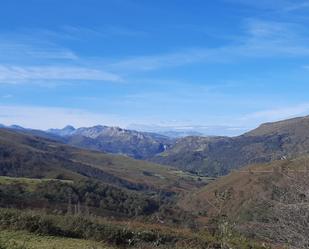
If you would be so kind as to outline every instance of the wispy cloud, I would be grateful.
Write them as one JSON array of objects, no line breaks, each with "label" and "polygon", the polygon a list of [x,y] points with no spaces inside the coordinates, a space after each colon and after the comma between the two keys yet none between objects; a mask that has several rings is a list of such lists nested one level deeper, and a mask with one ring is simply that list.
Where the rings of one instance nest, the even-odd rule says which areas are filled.
[{"label": "wispy cloud", "polygon": [[14,96],[10,94],[6,94],[1,96],[0,97],[3,99],[8,99],[13,97]]},{"label": "wispy cloud", "polygon": [[292,4],[284,9],[286,11],[292,11],[301,10],[308,9],[309,7],[309,2],[307,1],[302,1],[304,2],[296,3]]},{"label": "wispy cloud", "polygon": [[41,61],[40,62],[48,60],[75,60],[79,58],[72,50],[47,42],[40,41],[39,39],[21,37],[12,37],[4,39],[2,37],[0,40],[0,52],[1,56],[0,58],[0,62],[11,63],[24,62],[28,63],[37,60]]},{"label": "wispy cloud", "polygon": [[258,0],[260,1],[252,0],[223,0],[223,1],[231,3],[235,3],[245,5],[251,7],[265,9],[272,10],[277,12],[279,11],[284,12],[297,11],[295,10],[305,9],[309,7],[309,4],[307,0]]},{"label": "wispy cloud", "polygon": [[210,58],[211,51],[207,49],[187,49],[182,51],[162,54],[156,55],[143,56],[133,57],[119,61],[115,63],[110,64],[111,68],[123,70],[152,70],[164,67],[172,67],[179,66],[196,62],[209,58]]},{"label": "wispy cloud", "polygon": [[[138,30],[132,29],[126,27],[118,26],[106,25],[108,26],[104,26],[95,28],[84,27],[78,26],[63,26],[60,30],[60,31],[54,33],[56,33],[62,35],[68,36],[72,38],[74,37],[77,38],[96,37],[109,38],[112,36],[133,37],[138,37],[146,35],[146,32]],[[44,33],[48,34],[47,32]]]},{"label": "wispy cloud", "polygon": [[54,29],[25,28],[12,32],[2,32],[0,39],[0,52],[1,56],[0,61],[22,61],[28,59],[28,61],[32,59],[59,60],[76,60],[81,59],[72,49],[62,46],[63,41],[78,40],[88,41],[91,40],[99,40],[103,42],[105,38],[110,38],[115,36],[128,38],[131,37],[136,37],[145,36],[146,32],[125,27],[108,25],[100,27],[94,27],[72,26],[67,25]]},{"label": "wispy cloud", "polygon": [[[31,37],[29,33],[21,35],[7,35],[0,39],[0,63],[13,67],[24,67],[21,65],[35,65],[39,63],[49,66],[46,73],[37,70],[32,68],[25,69],[26,74],[38,75],[39,74],[51,75],[59,74],[52,72],[54,67],[59,67],[60,60],[66,60],[66,64],[69,68],[73,65],[99,65],[103,68],[108,71],[118,72],[118,74],[140,71],[147,71],[170,67],[177,67],[194,63],[233,63],[238,60],[244,59],[257,58],[298,57],[309,56],[309,41],[306,29],[299,25],[293,23],[264,21],[253,19],[246,20],[242,35],[230,40],[230,44],[215,48],[202,47],[192,48],[185,48],[180,50],[158,54],[139,56],[132,56],[117,60],[113,58],[101,58],[103,57],[91,58],[83,57],[68,49],[55,44],[50,41],[46,42],[46,37],[59,35],[62,32],[68,36],[82,36],[89,37],[110,34],[127,35],[139,35],[138,31],[131,30],[117,27],[110,27],[105,31],[80,27],[74,27],[68,26],[58,34],[56,31],[40,31],[39,35]],[[117,77],[104,74],[95,70],[87,73],[81,69],[82,73],[76,73],[77,77],[84,79],[86,74],[90,81],[93,78],[108,78],[114,81],[118,80]],[[68,73],[66,68],[62,78],[68,79]],[[2,75],[4,71],[9,71],[2,68]],[[90,77],[90,72],[95,76]]]},{"label": "wispy cloud", "polygon": [[309,56],[309,48],[308,44],[309,40],[305,29],[297,24],[284,22],[272,22],[253,19],[247,19],[243,36],[239,36],[238,40],[231,41],[232,45],[228,45],[211,49],[209,48],[191,48],[169,53],[155,55],[132,57],[108,65],[113,69],[124,70],[154,70],[167,67],[174,67],[194,63],[205,62],[209,63],[228,62],[235,62],[235,60],[255,58],[302,57]]},{"label": "wispy cloud", "polygon": [[65,81],[69,80],[72,81],[77,80],[100,81],[121,81],[121,77],[115,74],[110,73],[103,71],[95,69],[84,68],[78,67],[71,67],[67,66],[63,67],[57,66],[36,66],[28,67],[14,66],[10,66],[0,65],[0,83],[21,83],[37,81],[58,80]]},{"label": "wispy cloud", "polygon": [[301,68],[308,70],[309,70],[309,65],[305,65]]},{"label": "wispy cloud", "polygon": [[309,55],[309,50],[307,34],[306,30],[302,27],[298,25],[293,23],[279,22],[270,22],[255,20],[249,20],[247,26],[247,31],[248,35],[245,41],[242,46],[238,47],[238,51],[240,56],[242,52],[247,52],[247,56],[266,57],[304,57]]}]

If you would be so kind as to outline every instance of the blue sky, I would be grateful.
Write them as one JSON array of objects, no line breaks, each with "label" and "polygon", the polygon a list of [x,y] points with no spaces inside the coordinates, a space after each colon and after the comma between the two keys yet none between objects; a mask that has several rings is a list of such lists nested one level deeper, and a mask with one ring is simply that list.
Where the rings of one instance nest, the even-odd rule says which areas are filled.
[{"label": "blue sky", "polygon": [[211,135],[236,135],[265,122],[309,114],[309,1],[301,0],[215,0],[211,1],[197,0],[86,0],[1,0],[0,8],[0,123],[22,125],[28,127],[44,129],[71,124],[78,127],[100,124],[146,129],[195,129]]}]

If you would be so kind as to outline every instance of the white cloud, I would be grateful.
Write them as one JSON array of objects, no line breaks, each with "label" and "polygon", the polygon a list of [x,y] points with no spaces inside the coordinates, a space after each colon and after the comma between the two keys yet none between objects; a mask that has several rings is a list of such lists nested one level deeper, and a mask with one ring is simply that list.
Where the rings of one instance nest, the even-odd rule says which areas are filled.
[{"label": "white cloud", "polygon": [[55,66],[36,66],[28,67],[14,66],[10,66],[0,65],[0,83],[19,83],[35,81],[60,80],[82,80],[113,81],[121,81],[121,79],[118,75],[95,69],[77,67],[63,66],[65,67]]},{"label": "white cloud", "polygon": [[127,126],[128,129],[132,129],[140,131],[148,132],[161,133],[174,132],[179,133],[183,133],[183,135],[197,135],[194,133],[198,133],[207,136],[215,135],[226,136],[232,136],[239,135],[247,131],[248,131],[248,127],[243,127],[223,125],[210,125],[206,126],[200,125],[164,125],[138,124],[131,124]]}]

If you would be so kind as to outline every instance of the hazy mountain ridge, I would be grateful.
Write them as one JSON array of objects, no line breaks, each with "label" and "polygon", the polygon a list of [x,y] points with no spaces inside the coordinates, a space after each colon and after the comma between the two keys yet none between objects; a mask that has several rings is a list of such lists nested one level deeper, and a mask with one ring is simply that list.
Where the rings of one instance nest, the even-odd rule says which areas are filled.
[{"label": "hazy mountain ridge", "polygon": [[50,139],[77,147],[82,148],[115,154],[120,154],[129,156],[136,159],[145,159],[150,158],[159,153],[163,152],[175,142],[175,139],[155,133],[143,132],[132,130],[123,129],[118,127],[113,127],[98,125],[91,127],[83,127],[75,129],[73,126],[69,125],[61,129],[50,129],[46,131],[34,129],[30,129],[15,125],[8,126],[0,125],[0,128],[5,128],[24,134],[28,134]]},{"label": "hazy mountain ridge", "polygon": [[143,159],[153,161],[160,164],[171,165],[181,169],[208,175],[212,176],[223,175],[227,174],[232,169],[239,168],[254,163],[261,163],[284,158],[292,158],[309,152],[309,117],[302,117],[276,122],[263,124],[257,128],[240,136],[234,137],[211,136],[207,137],[195,136],[190,136],[177,139],[173,139],[159,134],[143,132],[99,125],[91,127],[84,127],[76,129],[71,126],[67,126],[62,129],[51,129],[44,133],[44,131],[10,127],[9,128],[22,133],[31,134],[58,141],[77,147],[116,154],[123,154],[138,159]]},{"label": "hazy mountain ridge", "polygon": [[154,161],[163,164],[176,166],[182,169],[189,170],[211,175],[220,175],[227,174],[231,169],[238,168],[254,163],[261,163],[284,158],[292,158],[309,152],[309,117],[303,117],[277,122],[264,124],[254,130],[237,137],[188,137],[180,139],[171,148],[152,159]]},{"label": "hazy mountain ridge", "polygon": [[76,129],[70,125],[62,129],[51,129],[46,132],[65,138],[67,144],[83,148],[101,151],[110,153],[127,155],[137,159],[143,159],[148,158],[160,153],[173,144],[173,139],[162,135],[152,133],[140,132],[132,130],[123,129],[118,127],[111,127],[99,125],[91,127],[84,127]]},{"label": "hazy mountain ridge", "polygon": [[76,130],[73,126],[69,125],[65,126],[64,128],[60,129],[56,129],[50,128],[52,129],[47,130],[47,133],[51,133],[58,136],[68,136],[73,134]]}]

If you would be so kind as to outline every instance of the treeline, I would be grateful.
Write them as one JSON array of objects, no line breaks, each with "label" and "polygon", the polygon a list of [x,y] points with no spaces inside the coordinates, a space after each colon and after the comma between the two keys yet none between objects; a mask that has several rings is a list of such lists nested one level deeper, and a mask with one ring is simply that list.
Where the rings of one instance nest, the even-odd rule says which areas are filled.
[{"label": "treeline", "polygon": [[49,181],[42,181],[35,184],[30,184],[26,182],[13,182],[9,184],[0,184],[0,207],[27,208],[35,208],[48,210],[54,213],[67,214],[92,214],[103,215],[107,213],[117,216],[122,216],[131,217],[143,215],[148,215],[158,211],[159,207],[158,201],[154,198],[151,198],[145,194],[118,188],[110,185],[90,180],[82,180],[77,182],[73,182],[54,180]]}]

